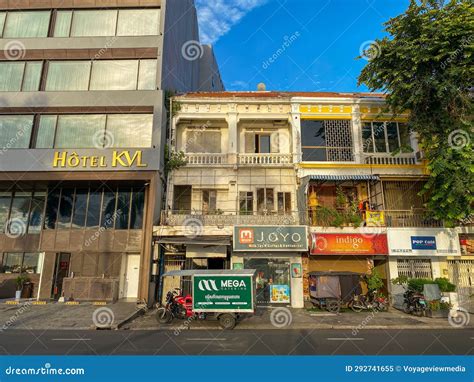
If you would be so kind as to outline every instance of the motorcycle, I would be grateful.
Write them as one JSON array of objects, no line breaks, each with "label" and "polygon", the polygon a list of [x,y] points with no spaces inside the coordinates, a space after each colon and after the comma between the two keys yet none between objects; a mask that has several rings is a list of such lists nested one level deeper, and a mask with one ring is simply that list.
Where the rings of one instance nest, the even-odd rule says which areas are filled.
[{"label": "motorcycle", "polygon": [[419,316],[426,316],[428,309],[428,305],[423,294],[409,288],[404,294],[403,311],[408,314],[413,314]]},{"label": "motorcycle", "polygon": [[184,320],[189,318],[198,319],[205,319],[206,317],[205,313],[197,314],[193,312],[193,300],[191,295],[183,296],[181,289],[177,288],[176,287],[173,291],[169,291],[166,296],[166,305],[157,309],[156,317],[157,321],[161,324],[168,324],[175,318]]},{"label": "motorcycle", "polygon": [[383,297],[377,295],[377,291],[374,291],[369,294],[365,295],[354,295],[348,303],[348,307],[355,312],[360,312],[364,310],[380,311],[384,311],[388,310],[388,301]]}]

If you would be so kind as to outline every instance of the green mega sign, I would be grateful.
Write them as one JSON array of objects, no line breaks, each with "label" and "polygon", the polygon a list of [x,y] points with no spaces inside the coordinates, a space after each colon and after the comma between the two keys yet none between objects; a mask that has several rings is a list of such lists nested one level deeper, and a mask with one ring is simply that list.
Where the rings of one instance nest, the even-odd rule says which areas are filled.
[{"label": "green mega sign", "polygon": [[306,226],[285,226],[234,226],[233,247],[234,251],[297,251],[304,252],[308,250],[308,236]]},{"label": "green mega sign", "polygon": [[226,311],[253,312],[253,278],[250,276],[201,276],[195,275],[193,278],[193,310],[199,312],[213,312]]}]

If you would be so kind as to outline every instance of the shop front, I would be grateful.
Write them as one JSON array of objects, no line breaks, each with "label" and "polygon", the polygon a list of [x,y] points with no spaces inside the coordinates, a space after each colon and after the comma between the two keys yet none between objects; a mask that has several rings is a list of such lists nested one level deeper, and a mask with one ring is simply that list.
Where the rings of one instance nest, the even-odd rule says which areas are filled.
[{"label": "shop front", "polygon": [[[312,232],[311,237],[311,246],[309,259],[305,264],[304,274],[306,275],[312,272],[323,272],[327,273],[350,272],[366,275],[375,269],[387,285],[387,273],[386,268],[388,251],[387,240],[387,235],[380,233],[363,234],[353,233],[324,233]],[[305,299],[309,299],[309,288],[305,288]],[[365,286],[361,284],[363,292],[366,292]]]},{"label": "shop front", "polygon": [[461,255],[461,252],[458,234],[455,229],[431,228],[389,228],[388,233],[389,255],[389,271],[391,280],[399,277],[436,279],[441,277],[445,278],[449,278],[449,263],[448,258],[459,259]]},{"label": "shop front", "polygon": [[234,226],[232,262],[233,269],[257,269],[256,281],[257,295],[257,304],[261,306],[290,306],[296,308],[304,307],[303,293],[302,253],[307,252],[308,246],[307,228],[303,226]]}]

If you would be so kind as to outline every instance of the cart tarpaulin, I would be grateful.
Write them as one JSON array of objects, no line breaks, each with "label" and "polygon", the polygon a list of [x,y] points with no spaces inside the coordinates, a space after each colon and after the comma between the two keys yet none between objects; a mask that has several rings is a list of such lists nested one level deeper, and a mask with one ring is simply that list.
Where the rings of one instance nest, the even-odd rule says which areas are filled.
[{"label": "cart tarpaulin", "polygon": [[335,298],[339,299],[341,295],[341,290],[338,276],[311,276],[315,278],[315,282],[310,289],[310,293],[311,297],[318,298]]}]

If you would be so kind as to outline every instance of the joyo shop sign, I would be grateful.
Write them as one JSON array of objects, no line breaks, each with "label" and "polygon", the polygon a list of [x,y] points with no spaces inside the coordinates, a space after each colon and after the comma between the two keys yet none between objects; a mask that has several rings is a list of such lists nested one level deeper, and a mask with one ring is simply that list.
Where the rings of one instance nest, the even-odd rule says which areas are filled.
[{"label": "joyo shop sign", "polygon": [[234,230],[233,251],[308,251],[308,241],[307,230],[305,226],[235,226]]},{"label": "joyo shop sign", "polygon": [[118,167],[127,168],[135,167],[142,168],[149,166],[145,163],[143,163],[143,152],[140,150],[136,151],[124,150],[113,150],[111,156],[101,155],[80,155],[75,152],[70,153],[66,151],[54,153],[52,168],[63,168],[67,169],[84,168],[105,168],[109,167],[116,168]]},{"label": "joyo shop sign", "polygon": [[195,275],[193,278],[193,310],[199,312],[213,311],[211,312],[228,311],[253,312],[253,289],[252,276],[201,276]]}]

